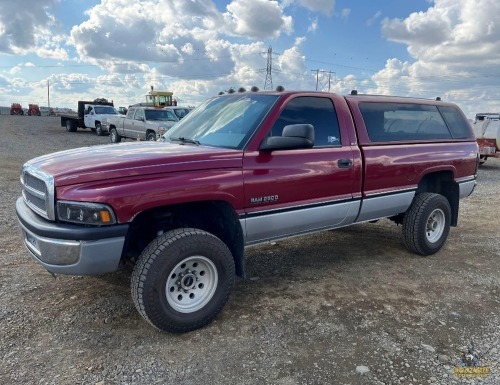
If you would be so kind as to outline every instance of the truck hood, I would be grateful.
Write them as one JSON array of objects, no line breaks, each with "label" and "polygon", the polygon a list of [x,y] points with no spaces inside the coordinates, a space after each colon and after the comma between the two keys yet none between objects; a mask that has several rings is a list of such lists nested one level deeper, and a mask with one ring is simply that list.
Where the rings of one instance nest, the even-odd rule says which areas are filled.
[{"label": "truck hood", "polygon": [[150,120],[146,120],[145,123],[145,128],[148,129],[152,129],[156,131],[161,127],[166,128],[170,128],[175,124],[178,122],[170,121],[160,121]]},{"label": "truck hood", "polygon": [[32,166],[53,176],[55,186],[64,186],[94,181],[136,176],[154,175],[171,172],[185,172],[195,170],[241,168],[243,155],[241,151],[229,149],[161,142],[132,142],[112,145],[102,145],[78,148],[54,153],[35,158],[27,162],[25,166]]}]

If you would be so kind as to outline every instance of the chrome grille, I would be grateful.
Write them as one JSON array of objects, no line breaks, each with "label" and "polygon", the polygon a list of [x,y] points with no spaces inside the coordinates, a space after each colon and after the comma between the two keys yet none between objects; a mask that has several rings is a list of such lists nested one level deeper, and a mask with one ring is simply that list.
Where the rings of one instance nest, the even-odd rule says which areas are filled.
[{"label": "chrome grille", "polygon": [[44,181],[37,178],[28,173],[26,173],[24,177],[24,182],[25,186],[30,187],[38,191],[46,193],[46,186]]},{"label": "chrome grille", "polygon": [[36,196],[33,192],[27,189],[26,189],[22,192],[24,192],[24,198],[26,202],[29,206],[34,206],[45,214],[47,213],[45,195],[44,197],[40,197]]},{"label": "chrome grille", "polygon": [[53,179],[52,177],[29,165],[24,165],[21,176],[22,189],[22,193],[25,203],[34,211],[38,214],[48,219],[54,220],[54,206]]}]

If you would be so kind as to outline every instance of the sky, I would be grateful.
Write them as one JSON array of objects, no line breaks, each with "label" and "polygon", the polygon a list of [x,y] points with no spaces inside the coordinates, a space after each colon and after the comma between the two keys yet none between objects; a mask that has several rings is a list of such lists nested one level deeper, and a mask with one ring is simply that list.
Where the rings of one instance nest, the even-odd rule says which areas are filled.
[{"label": "sky", "polygon": [[427,98],[438,97],[458,104],[470,119],[478,112],[500,112],[500,1],[493,0],[175,0],[22,0],[22,6],[16,7],[11,0],[0,0],[0,106],[9,106],[13,102],[55,107],[76,109],[77,101],[99,98],[113,100],[116,106],[125,106],[142,101],[150,88],[172,91],[180,105],[196,105],[222,91],[256,86],[261,90],[282,86],[288,90],[323,90],[345,95],[355,88],[360,93],[409,96]]}]

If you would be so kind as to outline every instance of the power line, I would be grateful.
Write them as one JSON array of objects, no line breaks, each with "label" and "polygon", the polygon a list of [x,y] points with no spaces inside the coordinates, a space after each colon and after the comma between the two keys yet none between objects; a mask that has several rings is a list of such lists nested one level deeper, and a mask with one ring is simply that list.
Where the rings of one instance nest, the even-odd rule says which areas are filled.
[{"label": "power line", "polygon": [[[477,79],[500,78],[500,73],[470,74],[461,72],[459,73],[449,73],[445,75],[430,75],[423,77],[419,77],[419,79],[428,80],[438,79],[441,80],[447,79],[452,80],[459,80],[460,78]],[[373,69],[342,64],[311,59],[305,59],[301,56],[287,53],[287,56],[303,59],[306,62],[322,64],[330,66],[338,67],[356,70],[366,71],[375,73],[380,71],[382,69]],[[12,68],[18,66],[25,68],[72,68],[95,67],[102,67],[102,65],[94,64],[86,64],[42,65],[31,65],[27,67],[23,64],[19,64],[12,66],[0,66],[0,68]],[[226,56],[193,58],[183,58],[183,63],[192,61],[211,60],[219,60],[233,57],[227,54]],[[179,60],[167,60],[163,61],[145,61],[145,63],[155,63],[159,65],[166,63],[179,63]],[[193,77],[183,77],[186,78],[203,78],[206,76],[215,76],[211,74],[200,74]],[[272,68],[272,55],[270,60],[268,59],[268,65],[273,73],[277,71]],[[242,57],[259,55],[262,53],[250,53],[252,54],[240,55]],[[283,53],[273,51],[270,46],[273,55],[283,56]],[[116,66],[126,65],[130,63],[119,63]],[[266,78],[268,77],[267,72],[268,68],[266,68]],[[272,79],[269,75],[269,79],[272,80]]]}]

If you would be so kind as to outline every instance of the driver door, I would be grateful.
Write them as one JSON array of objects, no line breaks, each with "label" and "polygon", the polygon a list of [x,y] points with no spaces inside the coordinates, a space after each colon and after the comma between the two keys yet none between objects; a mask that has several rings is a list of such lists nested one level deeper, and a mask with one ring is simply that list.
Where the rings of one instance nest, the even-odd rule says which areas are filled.
[{"label": "driver door", "polygon": [[91,105],[84,109],[84,125],[87,127],[93,128],[94,126],[94,110]]},{"label": "driver door", "polygon": [[244,154],[245,225],[247,245],[288,236],[342,226],[353,222],[357,214],[360,203],[359,194],[354,192],[360,190],[359,149],[350,145],[347,133],[342,131],[338,120],[334,102],[330,97],[302,96],[290,100],[284,107],[267,136],[281,136],[284,126],[295,124],[311,124],[314,128],[315,143],[313,148],[250,152]]}]

